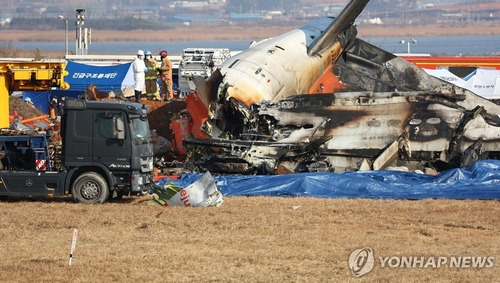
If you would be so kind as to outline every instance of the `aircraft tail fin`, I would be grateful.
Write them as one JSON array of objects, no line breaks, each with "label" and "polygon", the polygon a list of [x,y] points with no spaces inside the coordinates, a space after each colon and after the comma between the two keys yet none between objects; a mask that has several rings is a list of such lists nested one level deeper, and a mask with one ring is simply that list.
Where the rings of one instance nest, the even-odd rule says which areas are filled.
[{"label": "aircraft tail fin", "polygon": [[338,16],[334,20],[321,36],[317,37],[309,47],[308,50],[308,55],[312,56],[322,51],[329,46],[332,46],[337,39],[338,35],[353,25],[355,20],[363,10],[369,1],[370,0],[351,0]]},{"label": "aircraft tail fin", "polygon": [[216,69],[211,75],[209,79],[205,80],[203,77],[197,76],[193,76],[193,81],[197,89],[198,94],[200,98],[207,108],[208,109],[211,101],[217,98],[217,89],[219,85],[222,80],[222,75],[220,69]]}]

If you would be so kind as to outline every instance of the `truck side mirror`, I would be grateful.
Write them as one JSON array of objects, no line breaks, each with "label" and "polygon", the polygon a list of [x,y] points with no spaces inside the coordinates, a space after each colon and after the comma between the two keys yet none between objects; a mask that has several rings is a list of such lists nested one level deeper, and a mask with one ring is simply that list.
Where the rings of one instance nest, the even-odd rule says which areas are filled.
[{"label": "truck side mirror", "polygon": [[116,138],[120,140],[124,140],[125,138],[125,128],[123,118],[119,117],[116,117],[115,120],[115,126]]}]

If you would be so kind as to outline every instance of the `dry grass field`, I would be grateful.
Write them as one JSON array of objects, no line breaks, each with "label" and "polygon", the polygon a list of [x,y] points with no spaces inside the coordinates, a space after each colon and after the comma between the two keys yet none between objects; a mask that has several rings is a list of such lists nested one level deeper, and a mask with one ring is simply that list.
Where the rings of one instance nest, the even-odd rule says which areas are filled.
[{"label": "dry grass field", "polygon": [[[0,255],[0,281],[5,282],[255,282],[330,282],[353,281],[388,282],[495,282],[500,272],[500,207],[498,201],[441,200],[397,200],[246,197],[227,197],[221,207],[200,208],[150,206],[148,196],[127,197],[120,201],[101,205],[88,205],[72,203],[67,199],[40,200],[24,199],[10,199],[0,203]],[[445,266],[406,268],[382,267],[378,257],[412,257],[492,257],[493,267],[460,268]],[[372,271],[359,278],[354,277],[348,266],[348,258],[354,250],[366,247],[373,249],[375,256],[375,265]],[[79,230],[71,267],[68,263],[74,228]]]}]

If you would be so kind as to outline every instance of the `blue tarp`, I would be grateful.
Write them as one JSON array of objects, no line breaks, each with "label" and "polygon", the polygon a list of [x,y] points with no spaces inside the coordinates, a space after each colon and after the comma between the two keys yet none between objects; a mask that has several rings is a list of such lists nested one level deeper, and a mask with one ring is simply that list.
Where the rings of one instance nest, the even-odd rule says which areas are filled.
[{"label": "blue tarp", "polygon": [[47,114],[49,113],[49,105],[51,97],[55,97],[59,100],[63,94],[67,97],[79,98],[78,97],[82,92],[75,92],[63,90],[52,90],[48,91],[23,91],[22,93],[23,99],[29,97],[37,109]]},{"label": "blue tarp", "polygon": [[82,95],[87,88],[92,85],[96,85],[100,91],[118,91],[134,86],[133,72],[131,70],[131,63],[127,63],[109,66],[96,66],[68,61],[65,69],[69,74],[63,78],[70,86],[69,90],[61,90],[57,89],[48,91],[23,91],[23,98],[30,97],[36,108],[45,113],[49,113],[49,103],[52,97],[59,99],[62,94],[68,97],[76,98]]},{"label": "blue tarp", "polygon": [[68,73],[64,80],[70,85],[70,91],[85,91],[89,86],[93,85],[97,86],[100,91],[119,91],[129,87],[134,87],[133,71],[130,71],[132,62],[109,66],[98,66],[79,63],[68,61],[65,69]]},{"label": "blue tarp", "polygon": [[49,113],[49,107],[48,107],[50,100],[50,91],[23,91],[22,94],[23,99],[28,98],[30,98],[36,108],[41,111],[45,113]]},{"label": "blue tarp", "polygon": [[[355,171],[340,173],[305,173],[285,175],[263,176],[214,176],[217,186],[225,196],[301,196],[331,198],[360,198],[383,199],[416,199],[435,198],[458,199],[500,199],[500,161],[496,160],[479,161],[468,168],[453,169],[442,172],[436,176],[408,172],[392,171]],[[185,174],[178,180],[164,179],[156,182],[159,186],[167,182],[172,182],[180,186],[185,187],[199,179],[202,174]]]}]

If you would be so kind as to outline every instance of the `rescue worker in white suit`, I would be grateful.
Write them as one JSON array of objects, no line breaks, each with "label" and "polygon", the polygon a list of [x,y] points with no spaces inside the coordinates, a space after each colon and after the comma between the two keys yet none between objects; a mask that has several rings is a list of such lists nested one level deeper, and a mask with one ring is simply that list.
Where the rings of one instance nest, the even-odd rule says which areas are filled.
[{"label": "rescue worker in white suit", "polygon": [[142,93],[142,92],[145,86],[145,71],[147,71],[147,69],[144,62],[144,51],[142,50],[138,50],[137,55],[132,64],[133,71],[134,75],[135,86],[134,91],[135,89],[135,101],[139,103]]}]

